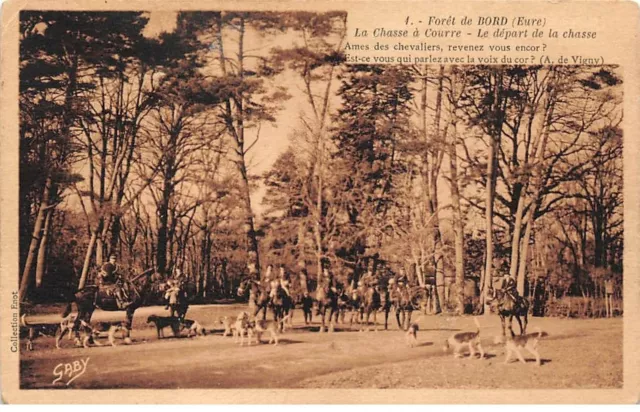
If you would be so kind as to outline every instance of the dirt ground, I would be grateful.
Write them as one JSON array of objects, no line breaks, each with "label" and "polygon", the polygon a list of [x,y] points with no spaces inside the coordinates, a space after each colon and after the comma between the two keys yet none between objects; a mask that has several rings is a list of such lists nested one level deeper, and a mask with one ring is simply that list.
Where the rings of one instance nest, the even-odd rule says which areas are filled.
[{"label": "dirt ground", "polygon": [[[294,329],[289,329],[282,335],[278,346],[264,344],[240,347],[232,337],[221,337],[221,326],[217,321],[222,315],[234,315],[245,309],[245,305],[204,305],[190,307],[187,318],[199,320],[211,334],[203,337],[157,339],[155,330],[145,323],[149,314],[167,315],[162,306],[139,309],[134,319],[133,345],[75,348],[72,341],[64,340],[62,349],[56,350],[53,337],[41,337],[34,341],[35,351],[27,352],[23,341],[21,348],[21,387],[26,388],[408,388],[518,388],[525,389],[586,388],[621,388],[623,376],[622,355],[623,318],[586,320],[547,318],[531,318],[528,331],[533,332],[538,327],[548,334],[539,344],[543,365],[537,368],[531,355],[525,354],[527,365],[516,362],[504,364],[504,348],[492,342],[501,332],[499,318],[495,315],[480,317],[482,343],[487,354],[485,359],[454,359],[451,353],[443,353],[443,343],[452,333],[475,329],[472,317],[424,316],[420,318],[419,346],[408,348],[403,332],[390,322],[389,330],[361,332],[340,324],[334,333],[318,333],[317,318],[311,326],[305,326],[300,310],[294,313]],[[67,386],[64,379],[52,384],[65,364],[86,362],[86,371]],[[57,312],[59,308],[46,307],[38,312]],[[102,315],[97,311],[93,319],[99,319]]]}]

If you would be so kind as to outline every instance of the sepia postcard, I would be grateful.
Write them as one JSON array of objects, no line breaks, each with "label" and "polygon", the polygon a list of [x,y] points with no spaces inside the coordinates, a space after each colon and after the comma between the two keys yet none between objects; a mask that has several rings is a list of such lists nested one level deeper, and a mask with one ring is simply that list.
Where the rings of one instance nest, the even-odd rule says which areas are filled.
[{"label": "sepia postcard", "polygon": [[234,404],[633,403],[640,401],[640,258],[640,125],[639,6],[628,1],[208,1],[85,1],[9,1],[3,4],[0,59],[0,347],[3,403],[216,403]]}]

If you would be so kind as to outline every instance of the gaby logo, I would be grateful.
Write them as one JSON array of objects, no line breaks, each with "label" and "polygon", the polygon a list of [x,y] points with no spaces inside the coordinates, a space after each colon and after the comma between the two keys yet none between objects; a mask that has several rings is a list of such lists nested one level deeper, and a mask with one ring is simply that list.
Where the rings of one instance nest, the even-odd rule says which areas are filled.
[{"label": "gaby logo", "polygon": [[61,363],[55,366],[53,370],[53,373],[56,378],[53,380],[52,384],[59,382],[64,383],[67,387],[75,380],[81,376],[86,372],[87,366],[89,362],[89,356],[85,359],[77,360],[73,362],[69,363]]}]

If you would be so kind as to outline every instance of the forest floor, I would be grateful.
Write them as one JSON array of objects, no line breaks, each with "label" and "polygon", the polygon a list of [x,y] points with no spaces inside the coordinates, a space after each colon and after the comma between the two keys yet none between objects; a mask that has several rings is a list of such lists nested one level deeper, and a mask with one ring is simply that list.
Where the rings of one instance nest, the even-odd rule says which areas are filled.
[{"label": "forest floor", "polygon": [[[487,354],[485,359],[455,359],[452,354],[443,352],[443,343],[453,333],[475,329],[472,317],[422,316],[419,320],[418,346],[409,348],[403,332],[389,319],[389,330],[359,332],[357,326],[338,325],[334,333],[318,333],[318,318],[309,326],[304,325],[301,311],[295,310],[294,327],[281,334],[279,346],[265,344],[240,347],[233,338],[221,336],[222,328],[218,320],[223,315],[235,315],[246,308],[246,304],[191,306],[187,318],[198,320],[211,333],[203,337],[157,339],[155,329],[145,323],[150,313],[167,316],[163,306],[138,309],[134,321],[131,345],[76,348],[70,340],[63,340],[63,349],[56,350],[53,337],[40,337],[34,341],[35,351],[25,351],[25,343],[21,341],[21,388],[63,388],[68,378],[52,383],[66,364],[76,361],[86,362],[86,371],[69,384],[70,388],[393,388],[459,388],[544,389],[567,388],[621,388],[623,379],[623,318],[593,319],[530,318],[528,332],[534,332],[539,327],[547,334],[538,344],[543,366],[537,367],[531,355],[524,353],[527,363],[514,362],[504,365],[504,346],[494,343],[494,338],[502,333],[497,315],[480,316],[482,344]],[[59,318],[59,306],[37,307],[37,316]],[[96,311],[94,321],[106,315]]]}]

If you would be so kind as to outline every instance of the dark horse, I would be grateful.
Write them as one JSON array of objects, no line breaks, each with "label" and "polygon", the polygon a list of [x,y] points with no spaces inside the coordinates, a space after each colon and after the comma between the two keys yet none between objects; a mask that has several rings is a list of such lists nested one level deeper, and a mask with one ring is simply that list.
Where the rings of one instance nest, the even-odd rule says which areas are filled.
[{"label": "dark horse", "polygon": [[[494,289],[489,287],[487,296],[485,297],[486,302],[490,304],[492,309],[496,311],[500,317],[502,326],[502,335],[506,337],[506,319],[509,318],[508,328],[513,336],[512,323],[513,317],[515,317],[520,327],[520,334],[525,335],[528,321],[529,302],[526,298],[518,296],[516,299],[501,289]],[[524,321],[524,326],[521,319],[522,317]]]},{"label": "dark horse", "polygon": [[[278,321],[291,314],[292,315],[291,311],[294,307],[294,303],[292,297],[278,284],[275,291],[273,291],[273,295],[271,298],[270,303],[274,316],[274,320]],[[292,322],[292,318],[290,315],[288,322],[291,326]],[[284,328],[284,324],[279,324],[279,328]]]},{"label": "dark horse", "polygon": [[[100,288],[96,285],[90,285],[79,290],[72,296],[61,317],[65,318],[72,312],[72,303],[76,303],[78,314],[74,323],[73,327],[76,337],[76,343],[79,343],[78,330],[82,321],[90,323],[93,312],[97,308],[107,311],[119,311],[124,310],[118,306],[115,297],[105,293],[106,288]],[[150,281],[150,276],[154,270],[150,269],[136,276],[129,280],[124,280],[123,284],[123,288],[126,294],[129,298],[128,306],[126,308],[126,317],[124,322],[125,330],[125,343],[131,343],[130,335],[133,317],[136,310],[140,307],[151,302],[154,298],[157,301],[163,298],[164,289],[159,284],[157,285]],[[186,307],[181,309],[186,315]]]},{"label": "dark horse", "polygon": [[393,292],[387,287],[382,290],[380,294],[381,305],[381,309],[384,313],[384,329],[387,330],[388,328],[388,320],[391,309],[394,307],[395,303],[393,299]]},{"label": "dark horse", "polygon": [[342,324],[345,324],[345,318],[347,311],[350,314],[349,319],[349,327],[351,328],[355,319],[357,323],[360,323],[360,314],[361,298],[357,290],[349,288],[351,289],[343,289],[338,297],[338,310],[340,314],[340,319]]}]

